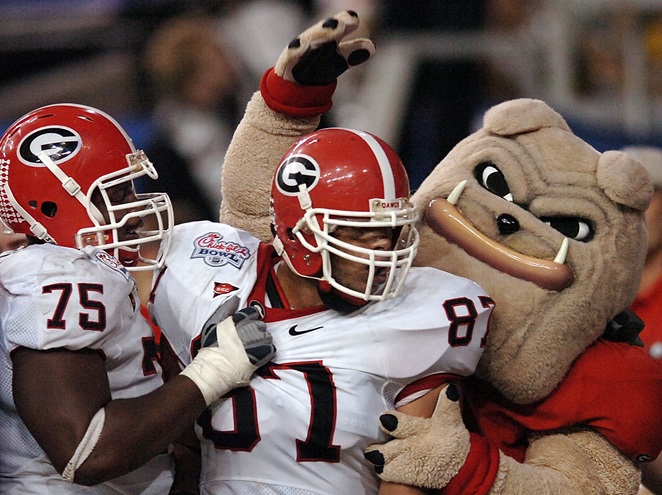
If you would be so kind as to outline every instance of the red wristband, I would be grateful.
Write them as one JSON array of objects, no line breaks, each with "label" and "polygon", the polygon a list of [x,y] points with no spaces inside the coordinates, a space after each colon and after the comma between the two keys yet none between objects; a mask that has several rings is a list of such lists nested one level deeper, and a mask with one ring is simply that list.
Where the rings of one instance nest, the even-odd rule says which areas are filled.
[{"label": "red wristband", "polygon": [[329,111],[332,106],[332,97],[337,85],[337,81],[321,86],[305,86],[287,81],[275,74],[274,69],[270,68],[263,76],[260,83],[260,90],[263,98],[270,109],[277,112],[297,117],[310,117],[320,115]]},{"label": "red wristband", "polygon": [[499,451],[497,447],[488,442],[488,440],[484,437],[470,432],[470,451],[464,464],[460,469],[458,473],[440,493],[444,495],[486,495],[490,490],[493,484],[497,474],[499,465]]}]

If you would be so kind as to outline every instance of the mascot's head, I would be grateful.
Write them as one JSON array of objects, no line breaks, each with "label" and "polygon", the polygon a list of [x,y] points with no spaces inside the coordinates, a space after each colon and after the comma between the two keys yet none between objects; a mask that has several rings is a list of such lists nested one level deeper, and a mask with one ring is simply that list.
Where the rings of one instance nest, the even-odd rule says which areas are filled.
[{"label": "mascot's head", "polygon": [[540,100],[522,99],[501,103],[487,111],[482,128],[459,143],[425,180],[412,199],[424,216],[417,264],[439,268],[477,281],[496,302],[486,349],[476,373],[497,387],[504,395],[515,402],[528,403],[547,396],[566,374],[571,364],[583,350],[603,334],[608,323],[631,304],[637,289],[647,243],[643,215],[652,195],[651,179],[640,163],[619,150],[600,153],[572,133],[562,117]]}]

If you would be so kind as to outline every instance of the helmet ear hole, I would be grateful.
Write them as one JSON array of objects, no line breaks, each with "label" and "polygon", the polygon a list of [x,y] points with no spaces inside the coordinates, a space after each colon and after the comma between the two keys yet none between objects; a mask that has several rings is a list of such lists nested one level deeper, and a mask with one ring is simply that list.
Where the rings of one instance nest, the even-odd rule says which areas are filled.
[{"label": "helmet ear hole", "polygon": [[41,213],[45,216],[49,218],[54,218],[57,212],[57,204],[51,201],[46,201],[42,203],[41,208]]}]

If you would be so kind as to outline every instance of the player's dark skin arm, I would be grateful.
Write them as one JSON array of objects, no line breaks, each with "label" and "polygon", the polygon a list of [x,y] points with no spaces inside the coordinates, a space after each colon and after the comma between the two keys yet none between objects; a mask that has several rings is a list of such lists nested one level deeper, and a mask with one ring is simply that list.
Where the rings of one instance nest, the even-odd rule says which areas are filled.
[{"label": "player's dark skin arm", "polygon": [[[181,436],[173,442],[173,453],[175,460],[175,476],[170,493],[198,493],[201,463],[200,448],[200,443],[194,430],[194,426],[192,423]],[[181,363],[169,343],[165,335],[161,334],[160,343],[160,360],[165,381],[169,381],[178,375],[182,369]]]},{"label": "player's dark skin arm", "polygon": [[99,441],[91,454],[77,470],[74,479],[77,484],[94,485],[125,474],[139,467],[163,451],[189,427],[206,407],[205,401],[197,386],[185,376],[176,376],[157,390],[138,398],[111,400],[110,389],[103,359],[99,353],[87,350],[73,352],[64,349],[42,351],[20,348],[12,354],[14,371],[13,392],[17,410],[32,434],[48,456],[57,471],[61,473],[74,453],[95,413],[105,406],[106,420]]}]

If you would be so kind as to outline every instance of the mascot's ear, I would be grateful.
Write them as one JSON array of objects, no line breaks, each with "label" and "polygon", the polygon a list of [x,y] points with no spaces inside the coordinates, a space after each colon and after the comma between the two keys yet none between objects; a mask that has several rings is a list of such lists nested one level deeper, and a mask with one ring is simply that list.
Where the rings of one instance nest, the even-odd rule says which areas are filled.
[{"label": "mascot's ear", "polygon": [[632,208],[639,211],[645,211],[650,203],[653,193],[653,185],[649,174],[642,164],[624,152],[614,150],[603,153],[599,159],[597,173],[598,185],[612,201],[618,204]]},{"label": "mascot's ear", "polygon": [[571,132],[569,127],[561,115],[541,100],[523,98],[504,102],[489,108],[484,117],[484,128],[491,133],[502,136],[511,136],[523,133],[536,131],[543,128],[554,127]]},{"label": "mascot's ear", "polygon": [[[649,204],[653,193],[653,186],[648,172],[638,161],[622,151],[607,151],[600,156],[597,171],[597,178],[599,186],[611,200],[618,204],[640,211],[645,211]],[[484,115],[484,129],[493,134],[506,137],[535,131],[545,128],[557,128],[568,132],[572,132],[563,117],[541,100],[524,98],[507,101],[492,107]]]}]

